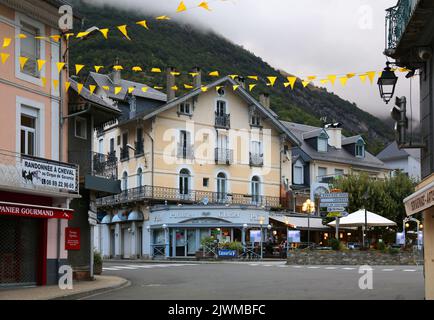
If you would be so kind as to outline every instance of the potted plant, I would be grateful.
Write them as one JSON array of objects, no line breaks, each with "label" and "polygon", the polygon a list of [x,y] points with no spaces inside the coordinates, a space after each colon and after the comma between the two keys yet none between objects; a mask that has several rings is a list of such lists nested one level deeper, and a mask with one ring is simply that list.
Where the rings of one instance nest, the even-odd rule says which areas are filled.
[{"label": "potted plant", "polygon": [[103,264],[103,260],[101,255],[98,251],[94,251],[94,262],[93,267],[94,275],[101,275],[102,273]]}]

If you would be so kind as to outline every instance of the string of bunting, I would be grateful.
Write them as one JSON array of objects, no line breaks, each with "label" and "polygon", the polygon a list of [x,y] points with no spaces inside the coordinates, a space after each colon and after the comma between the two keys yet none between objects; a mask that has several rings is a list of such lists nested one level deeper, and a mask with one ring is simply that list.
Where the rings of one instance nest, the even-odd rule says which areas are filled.
[{"label": "string of bunting", "polygon": [[[367,83],[367,79],[373,85],[377,75],[381,77],[382,71],[368,71],[360,73],[332,74],[325,76],[319,76],[313,75],[304,77],[288,76],[281,82],[284,88],[289,88],[294,89],[297,82],[300,82],[305,89],[310,84],[315,83],[325,85],[329,84],[334,86],[338,80],[342,87],[346,86],[349,80],[358,77],[363,84]],[[247,88],[251,93],[260,83],[260,81],[265,82],[265,86],[274,87],[279,83],[280,77],[274,76],[268,76],[248,75],[243,78],[250,80]],[[144,73],[148,72],[152,74],[159,74],[163,72],[161,68],[157,67],[144,68],[138,65],[131,67],[131,71],[138,73]],[[171,75],[176,76],[187,75],[193,78],[199,75],[194,72],[187,72],[173,71]],[[76,64],[74,67],[75,75],[79,76],[87,66],[83,64]],[[6,64],[11,54],[0,52],[0,61],[2,65]],[[18,59],[21,69],[24,69],[30,58],[20,56]],[[46,64],[47,60],[36,60],[37,71],[41,72]],[[97,73],[109,68],[99,65],[95,65],[90,68]],[[65,68],[65,63],[59,61],[56,65],[59,75]],[[221,73],[217,70],[206,73],[210,77],[220,77]],[[110,68],[120,71],[125,69],[122,65],[116,65]],[[188,90],[194,88],[193,84],[184,83],[183,87]],[[410,72],[405,68],[395,68],[394,71],[405,72]],[[114,94],[120,93],[122,89],[121,87],[114,87]],[[240,77],[240,75],[235,74],[227,75],[233,79]],[[150,88],[147,85],[139,89],[145,92]],[[164,87],[159,86],[155,86],[154,89],[163,91]],[[59,83],[57,80],[53,80],[53,86],[58,87]],[[89,90],[92,95],[96,88],[89,87]],[[241,85],[234,85],[233,89],[235,92]],[[41,78],[43,85],[46,86],[46,78]],[[177,85],[171,88],[176,91],[180,89]],[[202,86],[202,91],[208,91],[207,86]],[[129,88],[129,94],[138,88]],[[69,89],[70,84],[66,83],[65,90]],[[79,84],[79,92],[84,86]],[[110,87],[102,88],[110,91]]]}]

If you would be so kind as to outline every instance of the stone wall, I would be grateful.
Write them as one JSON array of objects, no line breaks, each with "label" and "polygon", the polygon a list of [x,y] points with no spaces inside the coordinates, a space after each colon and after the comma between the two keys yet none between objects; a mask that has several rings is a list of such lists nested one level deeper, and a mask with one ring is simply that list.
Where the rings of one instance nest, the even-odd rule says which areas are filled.
[{"label": "stone wall", "polygon": [[396,254],[384,253],[377,251],[361,251],[357,250],[351,251],[324,251],[316,250],[306,251],[296,251],[288,253],[287,264],[290,265],[416,265],[416,260],[412,252],[401,252]]}]

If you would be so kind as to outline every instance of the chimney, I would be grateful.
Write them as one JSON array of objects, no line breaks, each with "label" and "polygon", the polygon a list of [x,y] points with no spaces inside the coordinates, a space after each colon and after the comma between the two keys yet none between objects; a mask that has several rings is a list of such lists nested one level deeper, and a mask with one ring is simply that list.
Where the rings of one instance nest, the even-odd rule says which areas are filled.
[{"label": "chimney", "polygon": [[326,131],[329,136],[329,145],[336,148],[337,149],[342,149],[342,126],[339,122],[334,124],[327,124],[325,127]]},{"label": "chimney", "polygon": [[[114,84],[114,85],[119,86],[121,85],[121,70],[117,69],[118,70],[113,70],[112,75],[112,77],[111,77]],[[119,65],[119,59],[116,59],[115,64],[115,66]]]},{"label": "chimney", "polygon": [[244,89],[246,89],[246,85],[245,78],[241,76],[238,76],[236,79],[236,80],[240,86]]},{"label": "chimney", "polygon": [[176,98],[176,93],[174,89],[173,88],[175,85],[175,75],[171,74],[176,71],[174,67],[168,67],[166,72],[167,74],[167,101],[170,101]]},{"label": "chimney", "polygon": [[198,74],[193,77],[193,86],[195,89],[203,87],[202,86],[202,73],[200,68],[199,67],[195,67],[192,72]]},{"label": "chimney", "polygon": [[269,109],[271,108],[270,99],[270,95],[267,93],[261,93],[259,97],[259,101],[265,108]]}]

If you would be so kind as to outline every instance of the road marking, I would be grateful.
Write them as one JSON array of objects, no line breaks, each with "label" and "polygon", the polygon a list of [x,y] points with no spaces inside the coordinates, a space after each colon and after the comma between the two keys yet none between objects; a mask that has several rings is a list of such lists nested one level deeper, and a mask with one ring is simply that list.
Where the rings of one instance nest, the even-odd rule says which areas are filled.
[{"label": "road marking", "polygon": [[293,266],[293,268],[303,268],[303,266]]},{"label": "road marking", "polygon": [[308,267],[308,269],[319,269],[320,267],[315,266],[312,266]]},{"label": "road marking", "polygon": [[336,267],[327,267],[324,269],[329,270],[335,270],[338,268]]},{"label": "road marking", "polygon": [[277,265],[277,267],[283,268],[287,268],[289,266],[285,265]]},{"label": "road marking", "polygon": [[395,269],[382,269],[382,271],[387,272],[395,271]]},{"label": "road marking", "polygon": [[258,266],[258,264],[248,264],[251,266]]},{"label": "road marking", "polygon": [[136,267],[122,266],[114,266],[113,268],[121,269],[132,270],[137,270],[137,269]]},{"label": "road marking", "polygon": [[343,268],[341,269],[343,270],[355,270],[355,268],[347,267]]},{"label": "road marking", "polygon": [[120,271],[120,269],[114,268],[109,268],[103,267],[103,271]]},{"label": "road marking", "polygon": [[411,269],[406,269],[402,271],[406,272],[414,272],[417,270]]}]

